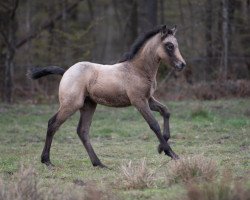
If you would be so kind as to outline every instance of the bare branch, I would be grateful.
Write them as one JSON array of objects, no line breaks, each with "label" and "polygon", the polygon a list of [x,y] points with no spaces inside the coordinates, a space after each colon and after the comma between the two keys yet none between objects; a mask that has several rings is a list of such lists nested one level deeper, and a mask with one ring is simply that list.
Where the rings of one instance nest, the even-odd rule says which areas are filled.
[{"label": "bare branch", "polygon": [[14,5],[12,9],[11,10],[11,15],[10,16],[12,20],[15,16],[17,8],[18,8],[19,0],[14,0]]},{"label": "bare branch", "polygon": [[7,3],[3,2],[0,1],[0,8],[4,10],[10,10],[9,6],[5,4]]},{"label": "bare branch", "polygon": [[8,46],[10,45],[8,39],[8,38],[4,31],[0,31],[0,35],[1,35],[3,39],[3,41],[7,47]]},{"label": "bare branch", "polygon": [[17,43],[16,48],[20,48],[21,47],[25,44],[31,40],[35,38],[44,30],[50,27],[57,21],[61,19],[62,19],[64,11],[65,12],[70,13],[75,7],[76,9],[77,5],[83,0],[77,0],[77,1],[68,7],[67,6],[66,10],[61,12],[56,15],[52,19],[48,19],[35,31],[31,33],[26,37],[22,39],[22,40]]}]

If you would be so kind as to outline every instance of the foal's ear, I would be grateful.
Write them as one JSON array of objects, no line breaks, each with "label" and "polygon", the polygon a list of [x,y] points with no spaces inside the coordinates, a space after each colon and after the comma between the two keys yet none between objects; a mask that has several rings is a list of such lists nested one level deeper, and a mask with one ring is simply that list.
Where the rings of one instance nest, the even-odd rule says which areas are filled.
[{"label": "foal's ear", "polygon": [[177,31],[177,27],[175,24],[174,27],[172,29],[168,29],[166,25],[162,25],[161,28],[161,38],[163,39],[169,35],[175,35],[175,34]]},{"label": "foal's ear", "polygon": [[175,26],[171,29],[170,29],[172,33],[172,35],[175,35],[177,31],[177,25],[173,25]]},{"label": "foal's ear", "polygon": [[161,28],[161,35],[166,35],[168,30],[166,25],[162,25]]}]

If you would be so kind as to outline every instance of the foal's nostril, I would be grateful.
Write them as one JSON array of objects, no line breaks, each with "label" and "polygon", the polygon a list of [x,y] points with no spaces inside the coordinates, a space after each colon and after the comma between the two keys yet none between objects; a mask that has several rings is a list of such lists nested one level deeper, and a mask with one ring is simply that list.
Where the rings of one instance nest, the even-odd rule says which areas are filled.
[{"label": "foal's nostril", "polygon": [[186,65],[187,64],[183,63],[181,64],[181,68],[184,68]]}]

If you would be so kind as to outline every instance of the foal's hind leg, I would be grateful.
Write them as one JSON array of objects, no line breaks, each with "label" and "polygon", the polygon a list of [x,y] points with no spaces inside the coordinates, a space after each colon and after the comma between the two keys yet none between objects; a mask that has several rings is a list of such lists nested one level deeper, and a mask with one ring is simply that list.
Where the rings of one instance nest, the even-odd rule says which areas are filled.
[{"label": "foal's hind leg", "polygon": [[48,166],[52,165],[51,161],[50,160],[50,150],[54,134],[56,132],[63,122],[65,122],[67,118],[73,114],[77,109],[60,107],[59,111],[48,121],[48,125],[46,138],[45,143],[41,157],[41,162],[47,165]]},{"label": "foal's hind leg", "polygon": [[77,133],[83,144],[89,156],[93,166],[105,167],[107,166],[103,165],[97,156],[90,142],[89,135],[89,131],[92,120],[97,104],[94,102],[88,99],[86,99],[84,103],[84,105],[80,110],[80,118],[79,123],[77,129]]}]

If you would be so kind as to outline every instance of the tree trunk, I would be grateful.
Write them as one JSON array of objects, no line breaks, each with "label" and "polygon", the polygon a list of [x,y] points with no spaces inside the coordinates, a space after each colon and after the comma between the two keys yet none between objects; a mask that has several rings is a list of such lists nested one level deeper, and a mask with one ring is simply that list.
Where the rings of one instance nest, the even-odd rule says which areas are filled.
[{"label": "tree trunk", "polygon": [[185,23],[184,20],[185,19],[183,10],[182,1],[180,0],[178,0],[178,7],[180,15],[180,19],[182,27]]},{"label": "tree trunk", "polygon": [[165,11],[164,6],[165,1],[164,0],[160,0],[160,23],[163,24],[165,23],[165,16],[164,9]]},{"label": "tree trunk", "polygon": [[155,0],[146,0],[147,10],[147,17],[149,24],[150,28],[152,28],[157,25],[157,1]]},{"label": "tree trunk", "polygon": [[5,55],[4,72],[4,85],[3,92],[4,96],[3,98],[4,102],[8,103],[12,103],[13,101],[12,97],[13,91],[13,73],[14,63],[13,59],[15,54],[15,48],[13,48],[15,44],[13,44],[14,42],[14,36],[15,34],[13,28],[13,22],[10,22],[8,29],[8,42],[10,43],[8,47],[7,46]]},{"label": "tree trunk", "polygon": [[[137,36],[138,19],[137,8],[137,2],[134,0],[130,0],[130,1],[132,5],[131,11],[131,15],[130,15],[128,24],[127,29],[128,31],[129,29],[128,37],[126,43],[130,45],[131,45]],[[127,2],[129,2],[128,0]]]},{"label": "tree trunk", "polygon": [[140,3],[139,7],[141,7],[141,14],[140,19],[141,17],[141,23],[140,23],[142,31],[145,32],[149,30],[150,29],[154,28],[157,24],[157,2],[159,1],[153,0],[142,0],[144,1],[139,1]]},{"label": "tree trunk", "polygon": [[206,6],[205,4],[206,9],[205,26],[205,31],[206,53],[206,57],[207,63],[205,72],[206,76],[205,78],[208,80],[208,79],[212,77],[210,77],[212,72],[213,66],[213,54],[212,37],[212,26],[213,20],[212,9],[213,11],[212,1],[210,0],[206,0]]},{"label": "tree trunk", "polygon": [[222,56],[223,61],[222,64],[223,62],[222,68],[223,74],[222,76],[225,81],[227,79],[228,71],[228,34],[229,36],[228,27],[229,22],[228,13],[228,0],[222,0],[222,17],[223,15],[222,21],[222,26],[223,44],[223,58]]},{"label": "tree trunk", "polygon": [[[194,25],[192,25],[191,24],[189,33],[190,43],[187,44],[189,44],[189,48],[194,49]],[[190,18],[193,19],[194,19],[194,15],[193,4],[192,5],[191,0],[187,0],[188,7],[190,14]],[[188,39],[187,41],[189,41]]]},{"label": "tree trunk", "polygon": [[3,20],[5,21],[3,22],[6,26],[2,31],[1,29],[1,34],[4,38],[5,47],[6,51],[3,56],[4,62],[4,72],[3,93],[3,101],[7,103],[12,103],[13,101],[12,95],[13,93],[13,74],[14,62],[14,58],[16,47],[16,33],[17,27],[16,12],[18,5],[18,0],[16,0],[9,5],[11,9],[10,9],[6,11],[6,16]]},{"label": "tree trunk", "polygon": [[[138,5],[137,0],[131,0],[123,1],[122,4],[119,5],[113,0],[114,3],[113,3],[116,15],[117,16],[119,21],[117,21],[118,27],[119,27],[123,30],[121,30],[121,36],[119,37],[123,38],[122,43],[123,48],[128,49],[134,41],[136,38],[138,34]],[[120,16],[117,8],[119,8],[120,14],[121,12],[121,18]],[[125,19],[124,22],[120,19]]]}]

